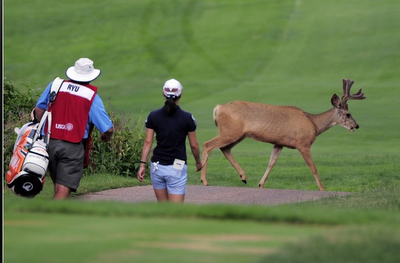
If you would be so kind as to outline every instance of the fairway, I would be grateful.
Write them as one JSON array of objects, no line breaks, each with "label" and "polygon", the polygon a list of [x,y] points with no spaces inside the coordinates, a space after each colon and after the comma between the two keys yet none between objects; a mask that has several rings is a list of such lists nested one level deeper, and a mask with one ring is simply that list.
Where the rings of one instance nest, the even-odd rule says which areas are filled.
[{"label": "fairway", "polygon": [[[351,262],[360,259],[367,259],[363,262],[377,262],[383,258],[387,262],[398,262],[399,258],[397,250],[400,243],[399,214],[394,214],[387,211],[373,212],[360,209],[342,210],[308,206],[259,207],[255,206],[205,206],[143,203],[134,205],[111,202],[96,202],[92,203],[73,201],[64,202],[44,201],[31,201],[31,206],[25,206],[25,212],[15,212],[17,207],[22,207],[20,202],[12,202],[14,209],[9,206],[4,218],[5,252],[4,256],[5,262],[107,262],[120,263],[136,261],[145,262],[270,262],[270,258],[287,262],[309,262],[310,258],[323,258],[325,262]],[[364,247],[370,247],[369,253],[364,253]]]},{"label": "fairway", "polygon": [[[188,203],[180,206],[168,204],[70,200],[63,202],[52,202],[52,184],[49,178],[42,193],[33,200],[16,197],[3,184],[4,210],[4,258],[6,263],[35,262],[45,263],[146,262],[280,262],[329,262],[398,263],[400,242],[400,132],[399,112],[400,108],[400,33],[400,2],[396,0],[343,0],[327,1],[305,0],[124,0],[50,1],[6,0],[4,4],[4,78],[24,92],[28,87],[39,93],[57,76],[64,78],[66,69],[80,57],[90,57],[103,74],[93,82],[107,109],[126,114],[142,126],[150,111],[162,107],[164,101],[161,92],[162,83],[171,78],[179,80],[184,87],[180,107],[194,115],[197,123],[196,132],[200,145],[218,135],[211,115],[215,105],[240,100],[276,105],[292,105],[314,115],[332,109],[331,98],[334,93],[342,96],[342,78],[354,79],[353,92],[361,88],[367,98],[362,101],[349,101],[349,110],[361,128],[352,133],[340,127],[333,127],[316,138],[311,150],[322,183],[328,192],[350,192],[350,195],[287,205],[216,205]],[[247,184],[243,184],[238,174],[219,150],[212,151],[209,158],[207,176],[210,186],[239,188],[238,193],[254,192],[267,167],[273,145],[246,139],[231,151],[247,176]],[[266,190],[285,190],[318,191],[315,179],[298,151],[284,148],[265,185]],[[111,173],[85,176],[75,196],[116,188],[149,185],[149,178],[141,185],[134,175],[118,176]],[[193,159],[188,151],[188,185],[200,186],[200,173],[196,173]],[[208,198],[216,197],[219,193],[208,193]]]},{"label": "fairway", "polygon": [[[61,9],[52,1],[43,2],[39,12],[30,12],[40,7],[29,1],[5,1],[5,46],[4,71],[6,78],[22,89],[25,82],[41,91],[56,76],[64,77],[64,70],[80,56],[91,57],[103,74],[95,82],[104,101],[115,109],[127,112],[134,119],[144,120],[150,111],[163,105],[160,87],[168,78],[175,78],[181,81],[184,91],[181,107],[194,115],[198,124],[197,136],[201,143],[214,137],[217,132],[212,119],[212,111],[215,105],[235,100],[244,100],[279,105],[294,105],[310,113],[321,113],[331,108],[330,99],[333,93],[342,94],[342,78],[355,79],[354,89],[362,87],[367,99],[363,101],[350,101],[349,109],[361,127],[353,135],[336,126],[320,136],[311,150],[316,154],[335,152],[338,156],[363,152],[373,154],[398,154],[392,143],[399,140],[397,112],[400,108],[400,91],[397,87],[400,80],[397,70],[400,66],[400,35],[396,33],[400,21],[396,11],[400,4],[394,0],[383,0],[377,6],[373,0],[340,0],[328,3],[315,1],[274,1],[244,0],[162,1],[119,1],[114,4],[104,1],[66,2]],[[271,146],[246,140],[233,150],[244,154],[253,153],[269,155]],[[91,10],[89,18],[83,10]],[[48,19],[50,15],[55,19],[50,23]]]},{"label": "fairway", "polygon": [[[320,228],[313,226],[302,227],[286,225],[249,222],[225,221],[222,225],[219,220],[213,220],[157,218],[125,217],[112,218],[101,216],[85,216],[50,214],[30,214],[22,218],[17,214],[10,213],[5,218],[5,233],[7,240],[5,247],[5,262],[41,262],[45,263],[56,262],[79,262],[83,263],[100,262],[111,262],[115,263],[132,262],[132,258],[136,262],[199,262],[256,262],[270,253],[276,252],[278,248],[285,244],[297,242],[304,237],[321,232]],[[42,256],[37,255],[37,251],[42,251]],[[36,243],[30,242],[33,237]]]}]

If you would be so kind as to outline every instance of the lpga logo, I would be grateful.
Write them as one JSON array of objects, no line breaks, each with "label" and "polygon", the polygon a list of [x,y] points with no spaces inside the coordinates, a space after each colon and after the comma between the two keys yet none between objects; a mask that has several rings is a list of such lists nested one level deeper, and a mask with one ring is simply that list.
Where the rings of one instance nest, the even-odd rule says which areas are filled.
[{"label": "lpga logo", "polygon": [[32,190],[33,188],[33,184],[29,182],[25,182],[22,187],[24,190],[28,192]]},{"label": "lpga logo", "polygon": [[74,129],[72,128],[74,128],[72,123],[69,123],[65,124],[55,124],[55,128],[61,130],[65,130],[70,131]]}]

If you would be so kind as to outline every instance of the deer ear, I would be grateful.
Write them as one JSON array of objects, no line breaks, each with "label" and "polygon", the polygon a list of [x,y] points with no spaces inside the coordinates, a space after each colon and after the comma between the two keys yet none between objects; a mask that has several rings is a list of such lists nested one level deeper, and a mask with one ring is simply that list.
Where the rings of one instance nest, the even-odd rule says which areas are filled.
[{"label": "deer ear", "polygon": [[334,94],[331,99],[331,103],[335,108],[339,108],[340,106],[340,99],[338,95],[336,94]]}]

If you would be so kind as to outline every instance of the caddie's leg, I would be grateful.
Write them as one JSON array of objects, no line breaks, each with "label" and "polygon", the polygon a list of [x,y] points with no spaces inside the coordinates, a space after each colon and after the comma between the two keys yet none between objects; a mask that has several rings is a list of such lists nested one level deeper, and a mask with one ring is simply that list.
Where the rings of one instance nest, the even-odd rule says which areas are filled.
[{"label": "caddie's leg", "polygon": [[55,184],[54,187],[54,192],[53,199],[66,199],[70,197],[71,192],[70,188],[64,186],[59,184]]}]

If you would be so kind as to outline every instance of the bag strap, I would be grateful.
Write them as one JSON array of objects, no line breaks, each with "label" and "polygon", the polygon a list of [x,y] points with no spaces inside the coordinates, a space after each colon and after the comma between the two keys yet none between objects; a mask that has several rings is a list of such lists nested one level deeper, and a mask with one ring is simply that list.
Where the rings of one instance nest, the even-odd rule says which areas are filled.
[{"label": "bag strap", "polygon": [[33,142],[34,140],[35,142],[40,135],[40,132],[45,123],[46,119],[47,121],[48,129],[46,137],[44,141],[47,145],[49,143],[51,130],[52,116],[51,112],[52,108],[51,106],[55,101],[59,91],[64,81],[64,80],[58,77],[57,77],[53,80],[50,92],[48,108],[47,109],[44,113],[38,126],[37,129],[36,133],[33,138]]},{"label": "bag strap", "polygon": [[[51,114],[52,109],[52,105],[55,101],[59,91],[64,81],[64,80],[58,77],[56,77],[53,81],[51,88],[49,99],[49,103],[48,108],[46,112],[47,113],[46,116],[48,120],[48,125],[47,123],[48,128],[47,135],[45,141],[48,144],[50,140],[51,129],[52,117],[52,112]],[[42,119],[41,122],[43,119],[42,117]]]},{"label": "bag strap", "polygon": [[52,104],[54,103],[60,88],[64,81],[64,80],[58,77],[56,77],[53,82],[51,88],[50,95],[50,99],[49,103]]},{"label": "bag strap", "polygon": [[[33,142],[35,142],[40,135],[42,128],[43,127],[45,122],[49,117],[49,112],[47,111],[45,111],[40,121],[38,126],[35,128],[34,128],[36,131],[32,139]],[[45,143],[48,144],[48,140],[46,137]],[[51,116],[50,118],[49,125],[51,125]]]}]

